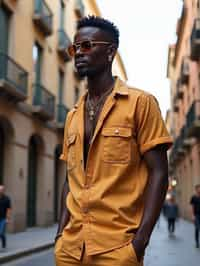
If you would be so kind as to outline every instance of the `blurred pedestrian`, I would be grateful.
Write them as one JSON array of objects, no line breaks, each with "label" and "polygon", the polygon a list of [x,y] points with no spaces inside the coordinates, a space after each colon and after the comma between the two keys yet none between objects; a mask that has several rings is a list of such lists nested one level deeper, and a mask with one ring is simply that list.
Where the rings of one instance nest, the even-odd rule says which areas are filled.
[{"label": "blurred pedestrian", "polygon": [[165,203],[164,210],[164,214],[168,222],[168,231],[170,235],[173,234],[174,234],[175,230],[175,224],[177,219],[179,215],[179,211],[178,206],[175,201],[175,199],[172,195],[171,197],[168,201],[168,202]]},{"label": "blurred pedestrian", "polygon": [[9,221],[10,219],[11,207],[11,203],[10,198],[6,195],[5,194],[5,189],[3,185],[0,185],[0,237],[2,241],[2,248],[6,248],[6,225]]},{"label": "blurred pedestrian", "polygon": [[192,207],[192,219],[194,223],[195,227],[195,234],[196,248],[199,248],[199,239],[200,223],[200,184],[199,184],[195,186],[195,190],[196,194],[191,197],[190,203]]}]

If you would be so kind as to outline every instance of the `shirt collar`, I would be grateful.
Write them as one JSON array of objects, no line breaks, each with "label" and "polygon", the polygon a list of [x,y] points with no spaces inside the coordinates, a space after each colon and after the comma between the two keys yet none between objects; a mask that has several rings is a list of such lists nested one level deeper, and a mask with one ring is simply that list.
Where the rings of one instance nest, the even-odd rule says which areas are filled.
[{"label": "shirt collar", "polygon": [[116,95],[127,96],[129,95],[129,91],[127,86],[125,82],[122,81],[119,77],[115,77],[116,80],[115,81],[114,90],[113,88],[113,93],[114,97]]},{"label": "shirt collar", "polygon": [[[129,91],[127,86],[125,82],[120,79],[119,77],[115,77],[115,83],[112,94],[114,95],[112,96],[119,95],[123,96],[127,96],[129,95]],[[86,93],[85,91],[84,96],[83,94],[75,105],[74,108],[77,109],[82,103],[85,99],[86,96],[88,92],[86,89]]]}]

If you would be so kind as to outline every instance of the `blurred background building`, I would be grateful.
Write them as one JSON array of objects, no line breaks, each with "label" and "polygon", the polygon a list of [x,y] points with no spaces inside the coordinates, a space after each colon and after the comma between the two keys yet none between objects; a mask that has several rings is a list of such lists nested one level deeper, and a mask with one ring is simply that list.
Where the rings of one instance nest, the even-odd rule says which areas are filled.
[{"label": "blurred background building", "polygon": [[[77,20],[86,14],[92,14],[101,15],[95,1],[65,0],[0,0],[0,30],[1,34],[0,43],[0,183],[5,185],[7,194],[11,197],[13,210],[12,219],[9,230],[14,232],[24,230],[28,227],[37,226],[47,226],[57,221],[59,210],[59,205],[61,190],[66,174],[65,164],[58,160],[62,147],[64,125],[66,114],[86,88],[86,81],[79,78],[67,53],[67,48],[73,40]],[[126,72],[121,58],[118,52],[113,68],[114,73],[120,76],[123,80],[127,79]]]},{"label": "blurred background building", "polygon": [[191,218],[190,204],[189,204],[191,195],[194,193],[194,188],[196,184],[200,183],[200,73],[200,66],[199,62],[200,56],[200,0],[184,0],[182,14],[177,23],[177,41],[175,45],[169,45],[168,67],[168,71],[167,75],[170,80],[171,86],[171,111],[167,119],[170,126],[170,131],[174,138],[174,144],[170,154],[170,186],[176,194],[178,203],[179,203],[182,216],[188,219]]}]

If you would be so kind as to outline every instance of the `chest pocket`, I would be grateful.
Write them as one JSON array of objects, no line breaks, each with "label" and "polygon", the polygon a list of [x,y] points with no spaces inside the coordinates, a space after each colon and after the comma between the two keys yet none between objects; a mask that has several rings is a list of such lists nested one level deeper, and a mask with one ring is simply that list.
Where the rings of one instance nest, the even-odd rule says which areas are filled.
[{"label": "chest pocket", "polygon": [[111,127],[113,128],[105,128],[102,130],[103,140],[103,152],[102,157],[103,155],[103,161],[109,163],[129,163],[131,159],[131,140],[132,132],[131,128],[115,127]]},{"label": "chest pocket", "polygon": [[76,141],[77,135],[75,134],[73,134],[71,135],[67,138],[68,158],[67,163],[67,168],[68,170],[72,170],[76,165]]}]

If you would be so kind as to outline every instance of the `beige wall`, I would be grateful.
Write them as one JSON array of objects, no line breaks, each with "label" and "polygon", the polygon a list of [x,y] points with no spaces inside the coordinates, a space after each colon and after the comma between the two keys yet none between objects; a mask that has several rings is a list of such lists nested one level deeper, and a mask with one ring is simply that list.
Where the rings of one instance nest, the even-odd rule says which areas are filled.
[{"label": "beige wall", "polygon": [[[0,128],[2,128],[5,134],[4,169],[4,182],[7,194],[12,198],[12,220],[9,226],[9,231],[19,231],[24,230],[27,226],[27,219],[26,215],[27,201],[28,167],[28,154],[29,143],[32,136],[37,136],[38,142],[37,190],[36,195],[36,226],[46,226],[54,223],[54,199],[55,187],[54,183],[55,167],[55,150],[58,145],[62,145],[63,137],[63,131],[58,130],[56,117],[51,121],[44,121],[33,115],[32,110],[33,84],[33,71],[34,67],[32,53],[33,46],[36,41],[43,47],[42,84],[52,93],[56,96],[56,103],[58,103],[58,70],[61,69],[65,72],[65,84],[64,89],[63,104],[70,108],[74,107],[75,95],[75,87],[79,87],[81,95],[85,87],[84,81],[78,81],[74,75],[73,61],[64,62],[59,56],[57,52],[58,37],[57,32],[59,28],[59,1],[55,0],[45,0],[53,13],[53,34],[47,37],[45,37],[33,22],[34,1],[20,0],[21,1],[3,0],[4,4],[12,13],[10,21],[9,36],[9,56],[29,73],[28,84],[28,97],[24,102],[16,103],[9,100],[4,96],[0,96]],[[74,11],[75,1],[65,0],[66,6],[65,30],[72,41],[73,37],[77,18]],[[66,176],[66,171],[65,164],[60,161],[58,164],[58,194],[56,195],[60,200],[62,185]],[[58,210],[60,206],[58,199]]]}]

